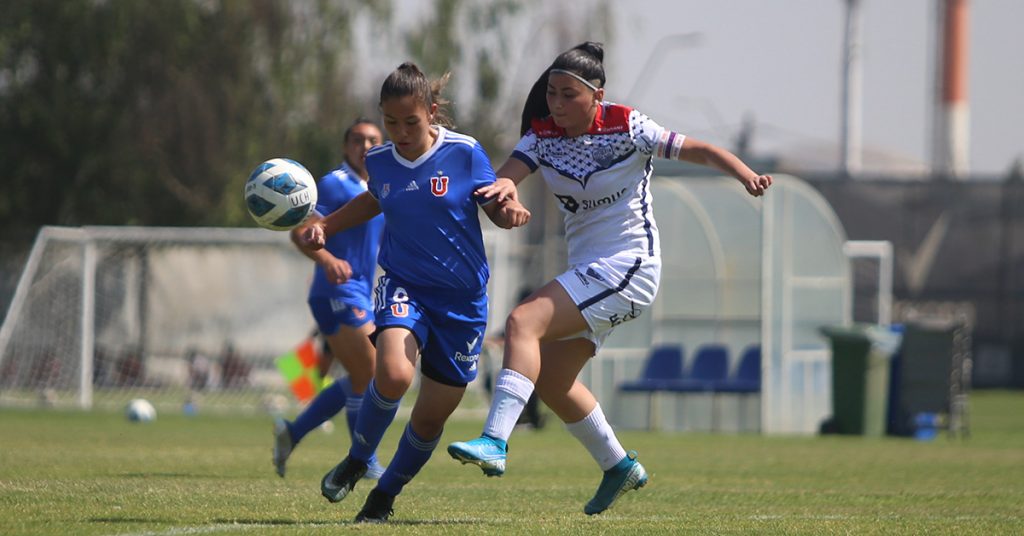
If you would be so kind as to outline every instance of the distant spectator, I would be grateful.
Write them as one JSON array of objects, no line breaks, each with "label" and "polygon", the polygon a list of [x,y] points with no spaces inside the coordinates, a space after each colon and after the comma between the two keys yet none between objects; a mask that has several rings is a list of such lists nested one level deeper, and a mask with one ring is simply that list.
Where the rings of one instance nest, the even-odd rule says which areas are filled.
[{"label": "distant spectator", "polygon": [[142,384],[144,373],[144,367],[143,362],[137,351],[133,350],[129,350],[119,361],[117,365],[116,374],[117,378],[116,383],[121,386],[138,386]]},{"label": "distant spectator", "polygon": [[211,364],[209,359],[205,355],[194,348],[190,348],[186,354],[186,359],[188,364],[189,386],[191,390],[199,392],[206,390],[209,385],[211,370]]},{"label": "distant spectator", "polygon": [[233,343],[229,342],[226,346],[221,362],[221,374],[223,387],[228,388],[233,388],[242,387],[248,385],[251,365],[243,360],[234,347]]}]

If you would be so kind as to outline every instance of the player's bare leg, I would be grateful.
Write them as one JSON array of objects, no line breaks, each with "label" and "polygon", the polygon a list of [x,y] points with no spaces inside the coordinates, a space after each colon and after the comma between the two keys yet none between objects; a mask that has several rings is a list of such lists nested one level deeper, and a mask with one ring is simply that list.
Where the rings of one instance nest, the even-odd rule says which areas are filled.
[{"label": "player's bare leg", "polygon": [[626,492],[644,486],[648,479],[645,469],[637,460],[635,451],[626,452],[612,430],[592,392],[577,379],[582,368],[595,352],[594,343],[582,337],[568,340],[545,343],[542,347],[542,365],[537,384],[537,391],[542,400],[565,422],[568,430],[581,442],[604,472],[601,482],[593,498],[585,505],[584,512],[589,515],[600,513],[611,507],[618,498]]},{"label": "player's bare leg", "polygon": [[587,330],[586,321],[564,288],[556,281],[551,281],[526,299],[512,311],[506,323],[503,369],[499,373],[489,414],[481,437],[470,441],[452,443],[448,448],[449,455],[462,462],[479,465],[486,476],[501,476],[505,470],[508,439],[533,390],[541,369],[541,341],[556,340]]}]

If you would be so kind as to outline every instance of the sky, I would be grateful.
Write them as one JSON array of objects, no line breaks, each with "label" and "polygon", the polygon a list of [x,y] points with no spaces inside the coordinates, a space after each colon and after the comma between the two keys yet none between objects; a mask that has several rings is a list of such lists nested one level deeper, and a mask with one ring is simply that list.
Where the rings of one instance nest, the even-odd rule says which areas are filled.
[{"label": "sky", "polygon": [[[691,136],[729,147],[746,116],[754,122],[754,152],[800,156],[815,166],[838,167],[837,149],[840,137],[840,93],[845,0],[611,0],[616,14],[614,34],[605,54],[608,99],[636,107],[660,123]],[[930,158],[934,78],[933,43],[937,0],[862,0],[863,123],[864,169],[870,171],[882,154],[905,162],[926,165]],[[1004,174],[1016,159],[1024,159],[1024,33],[1019,30],[1024,16],[1024,0],[971,0],[970,5],[969,99],[970,109],[970,172],[981,175]],[[692,34],[672,41],[671,35]]]},{"label": "sky", "polygon": [[[607,100],[633,106],[666,127],[731,149],[744,120],[753,123],[753,152],[759,156],[780,156],[800,169],[833,171],[839,168],[839,155],[843,34],[846,0],[607,0],[614,14],[610,31],[582,15],[603,0],[533,1],[528,9],[502,23],[514,45],[496,53],[505,69],[507,91],[500,114],[518,118],[522,99],[537,74],[561,51],[585,39],[606,43]],[[921,174],[930,167],[935,79],[933,48],[938,0],[862,0],[862,155],[864,173],[891,170]],[[1005,175],[1017,160],[1024,162],[1024,31],[1024,0],[969,0],[969,174],[985,179]],[[372,44],[401,43],[405,29],[429,15],[431,3],[414,0],[399,0],[398,24],[384,30],[389,37],[378,36],[380,29],[368,26],[361,40]],[[366,94],[374,96],[382,78],[403,59],[399,45],[364,48]],[[468,27],[464,30],[474,46],[465,48],[464,67],[472,64],[474,54],[494,46],[494,36]],[[471,103],[476,83],[455,66],[456,98]],[[486,7],[493,0],[474,0],[470,4]]]}]

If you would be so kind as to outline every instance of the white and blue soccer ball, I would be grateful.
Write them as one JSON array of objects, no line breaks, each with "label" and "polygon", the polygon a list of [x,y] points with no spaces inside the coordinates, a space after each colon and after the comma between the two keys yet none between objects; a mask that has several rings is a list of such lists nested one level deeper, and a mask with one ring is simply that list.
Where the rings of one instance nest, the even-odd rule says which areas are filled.
[{"label": "white and blue soccer ball", "polygon": [[284,231],[290,230],[305,222],[314,211],[317,200],[317,191],[315,179],[304,166],[293,160],[282,158],[275,158],[262,163],[256,167],[245,184],[244,197],[249,214],[262,227],[273,230]]},{"label": "white and blue soccer ball", "polygon": [[126,416],[129,421],[136,422],[150,422],[156,420],[156,411],[153,405],[145,399],[138,398],[130,401],[126,408]]}]

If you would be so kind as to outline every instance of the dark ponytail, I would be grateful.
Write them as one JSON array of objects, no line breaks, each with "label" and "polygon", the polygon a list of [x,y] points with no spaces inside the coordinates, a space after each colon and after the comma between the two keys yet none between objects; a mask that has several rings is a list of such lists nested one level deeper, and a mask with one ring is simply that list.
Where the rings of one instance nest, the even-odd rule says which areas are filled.
[{"label": "dark ponytail", "polygon": [[389,99],[413,95],[421,101],[429,112],[431,104],[436,103],[438,108],[434,115],[433,123],[450,128],[454,126],[448,113],[447,106],[450,102],[442,97],[441,93],[447,84],[451,73],[445,73],[439,80],[429,81],[425,75],[414,62],[405,62],[389,74],[382,85],[380,93],[380,104]]},{"label": "dark ponytail", "polygon": [[599,88],[604,87],[606,81],[603,63],[604,52],[602,44],[588,41],[580,44],[560,54],[533,85],[527,97],[523,110],[521,120],[521,135],[525,134],[531,127],[532,120],[546,117],[551,114],[547,105],[546,96],[548,76],[552,69],[558,69],[571,72],[589,81],[598,81],[595,85]]}]

